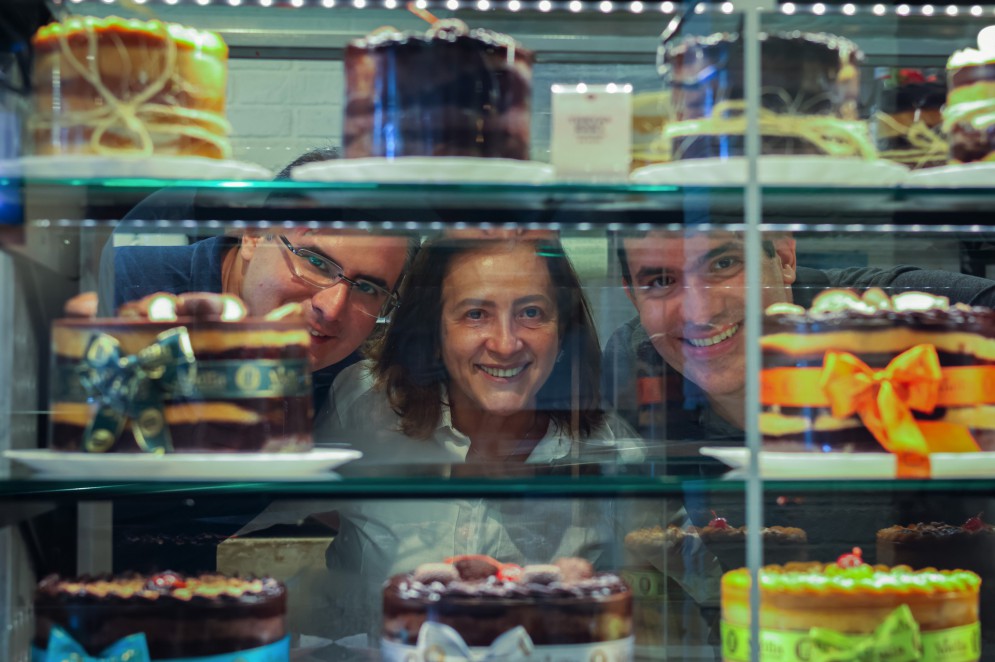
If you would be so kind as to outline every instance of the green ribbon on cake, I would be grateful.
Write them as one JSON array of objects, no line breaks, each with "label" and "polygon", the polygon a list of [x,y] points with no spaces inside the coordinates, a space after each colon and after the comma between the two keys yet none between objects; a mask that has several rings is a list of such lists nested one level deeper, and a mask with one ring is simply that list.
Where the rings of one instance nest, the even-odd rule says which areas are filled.
[{"label": "green ribbon on cake", "polygon": [[164,400],[173,395],[190,395],[194,389],[196,374],[196,362],[187,328],[178,327],[159,334],[153,343],[133,355],[124,356],[117,340],[108,334],[95,334],[88,344],[80,370],[80,381],[89,396],[98,402],[98,410],[84,432],[83,449],[88,452],[105,452],[111,448],[130,418],[133,437],[144,452],[161,454],[172,450],[172,443],[164,412]]},{"label": "green ribbon on cake", "polygon": [[[944,630],[921,633],[908,605],[900,605],[871,634],[863,635],[846,634],[824,628],[815,627],[807,632],[793,632],[761,630],[760,655],[762,662],[975,662],[980,659],[980,622]],[[748,662],[750,658],[749,627],[728,624],[724,620],[721,624],[723,659],[733,662]]]}]

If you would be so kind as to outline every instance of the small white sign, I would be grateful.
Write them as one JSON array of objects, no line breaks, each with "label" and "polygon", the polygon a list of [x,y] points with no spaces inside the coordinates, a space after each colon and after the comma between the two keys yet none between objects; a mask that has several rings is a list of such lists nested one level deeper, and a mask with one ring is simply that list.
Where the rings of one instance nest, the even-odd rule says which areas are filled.
[{"label": "small white sign", "polygon": [[615,179],[628,177],[631,160],[632,122],[632,86],[627,84],[590,85],[582,83],[573,85],[557,84],[552,85],[552,125],[551,158],[559,179]]}]

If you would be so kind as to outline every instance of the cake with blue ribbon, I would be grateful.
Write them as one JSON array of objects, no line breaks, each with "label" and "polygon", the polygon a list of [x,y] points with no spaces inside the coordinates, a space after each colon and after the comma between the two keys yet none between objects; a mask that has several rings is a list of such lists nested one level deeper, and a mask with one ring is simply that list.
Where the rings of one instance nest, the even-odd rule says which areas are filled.
[{"label": "cake with blue ribbon", "polygon": [[287,597],[285,586],[273,579],[238,578],[214,574],[188,575],[167,572],[151,576],[139,574],[68,579],[51,576],[41,581],[35,595],[35,630],[33,642],[33,662],[60,662],[64,660],[148,662],[286,662],[289,658],[289,639],[286,628]]}]

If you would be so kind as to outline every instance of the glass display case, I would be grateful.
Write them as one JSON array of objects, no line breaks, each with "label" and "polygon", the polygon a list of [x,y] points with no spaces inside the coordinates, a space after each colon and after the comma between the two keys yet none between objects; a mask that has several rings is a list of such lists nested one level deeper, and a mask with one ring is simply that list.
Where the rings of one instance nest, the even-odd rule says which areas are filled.
[{"label": "glass display case", "polygon": [[127,637],[142,629],[151,660],[637,660],[995,659],[995,416],[993,148],[995,8],[983,5],[611,2],[544,0],[178,0],[19,0],[0,9],[0,590],[0,658],[22,662],[60,650],[93,656],[135,654]]}]

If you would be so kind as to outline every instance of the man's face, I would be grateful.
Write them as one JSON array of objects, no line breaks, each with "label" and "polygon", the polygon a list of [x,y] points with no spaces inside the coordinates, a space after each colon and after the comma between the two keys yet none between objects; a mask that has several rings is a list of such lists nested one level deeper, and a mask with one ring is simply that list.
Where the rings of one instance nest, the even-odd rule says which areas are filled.
[{"label": "man's face", "polygon": [[[311,336],[311,361],[313,370],[318,370],[342,361],[360,346],[375,328],[376,316],[360,304],[360,293],[344,281],[323,289],[304,281],[291,270],[292,260],[300,260],[275,236],[247,236],[243,238],[240,254],[246,266],[240,295],[246,303],[251,316],[260,316],[287,303],[298,302],[302,304]],[[364,232],[293,230],[282,235],[296,248],[307,249],[341,266],[347,278],[367,280],[393,292],[400,277],[407,251],[407,240],[402,237],[375,236]]]},{"label": "man's face", "polygon": [[[628,295],[638,309],[641,322],[657,351],[665,361],[712,396],[724,396],[741,392],[745,382],[745,334],[743,328],[746,296],[744,243],[740,234],[729,232],[690,234],[661,231],[649,233],[645,238],[624,240],[632,282]],[[762,278],[762,298],[764,307],[776,302],[791,301],[790,285],[795,279],[795,248],[793,239],[780,238],[773,242],[777,255],[772,258],[763,253]]]}]

